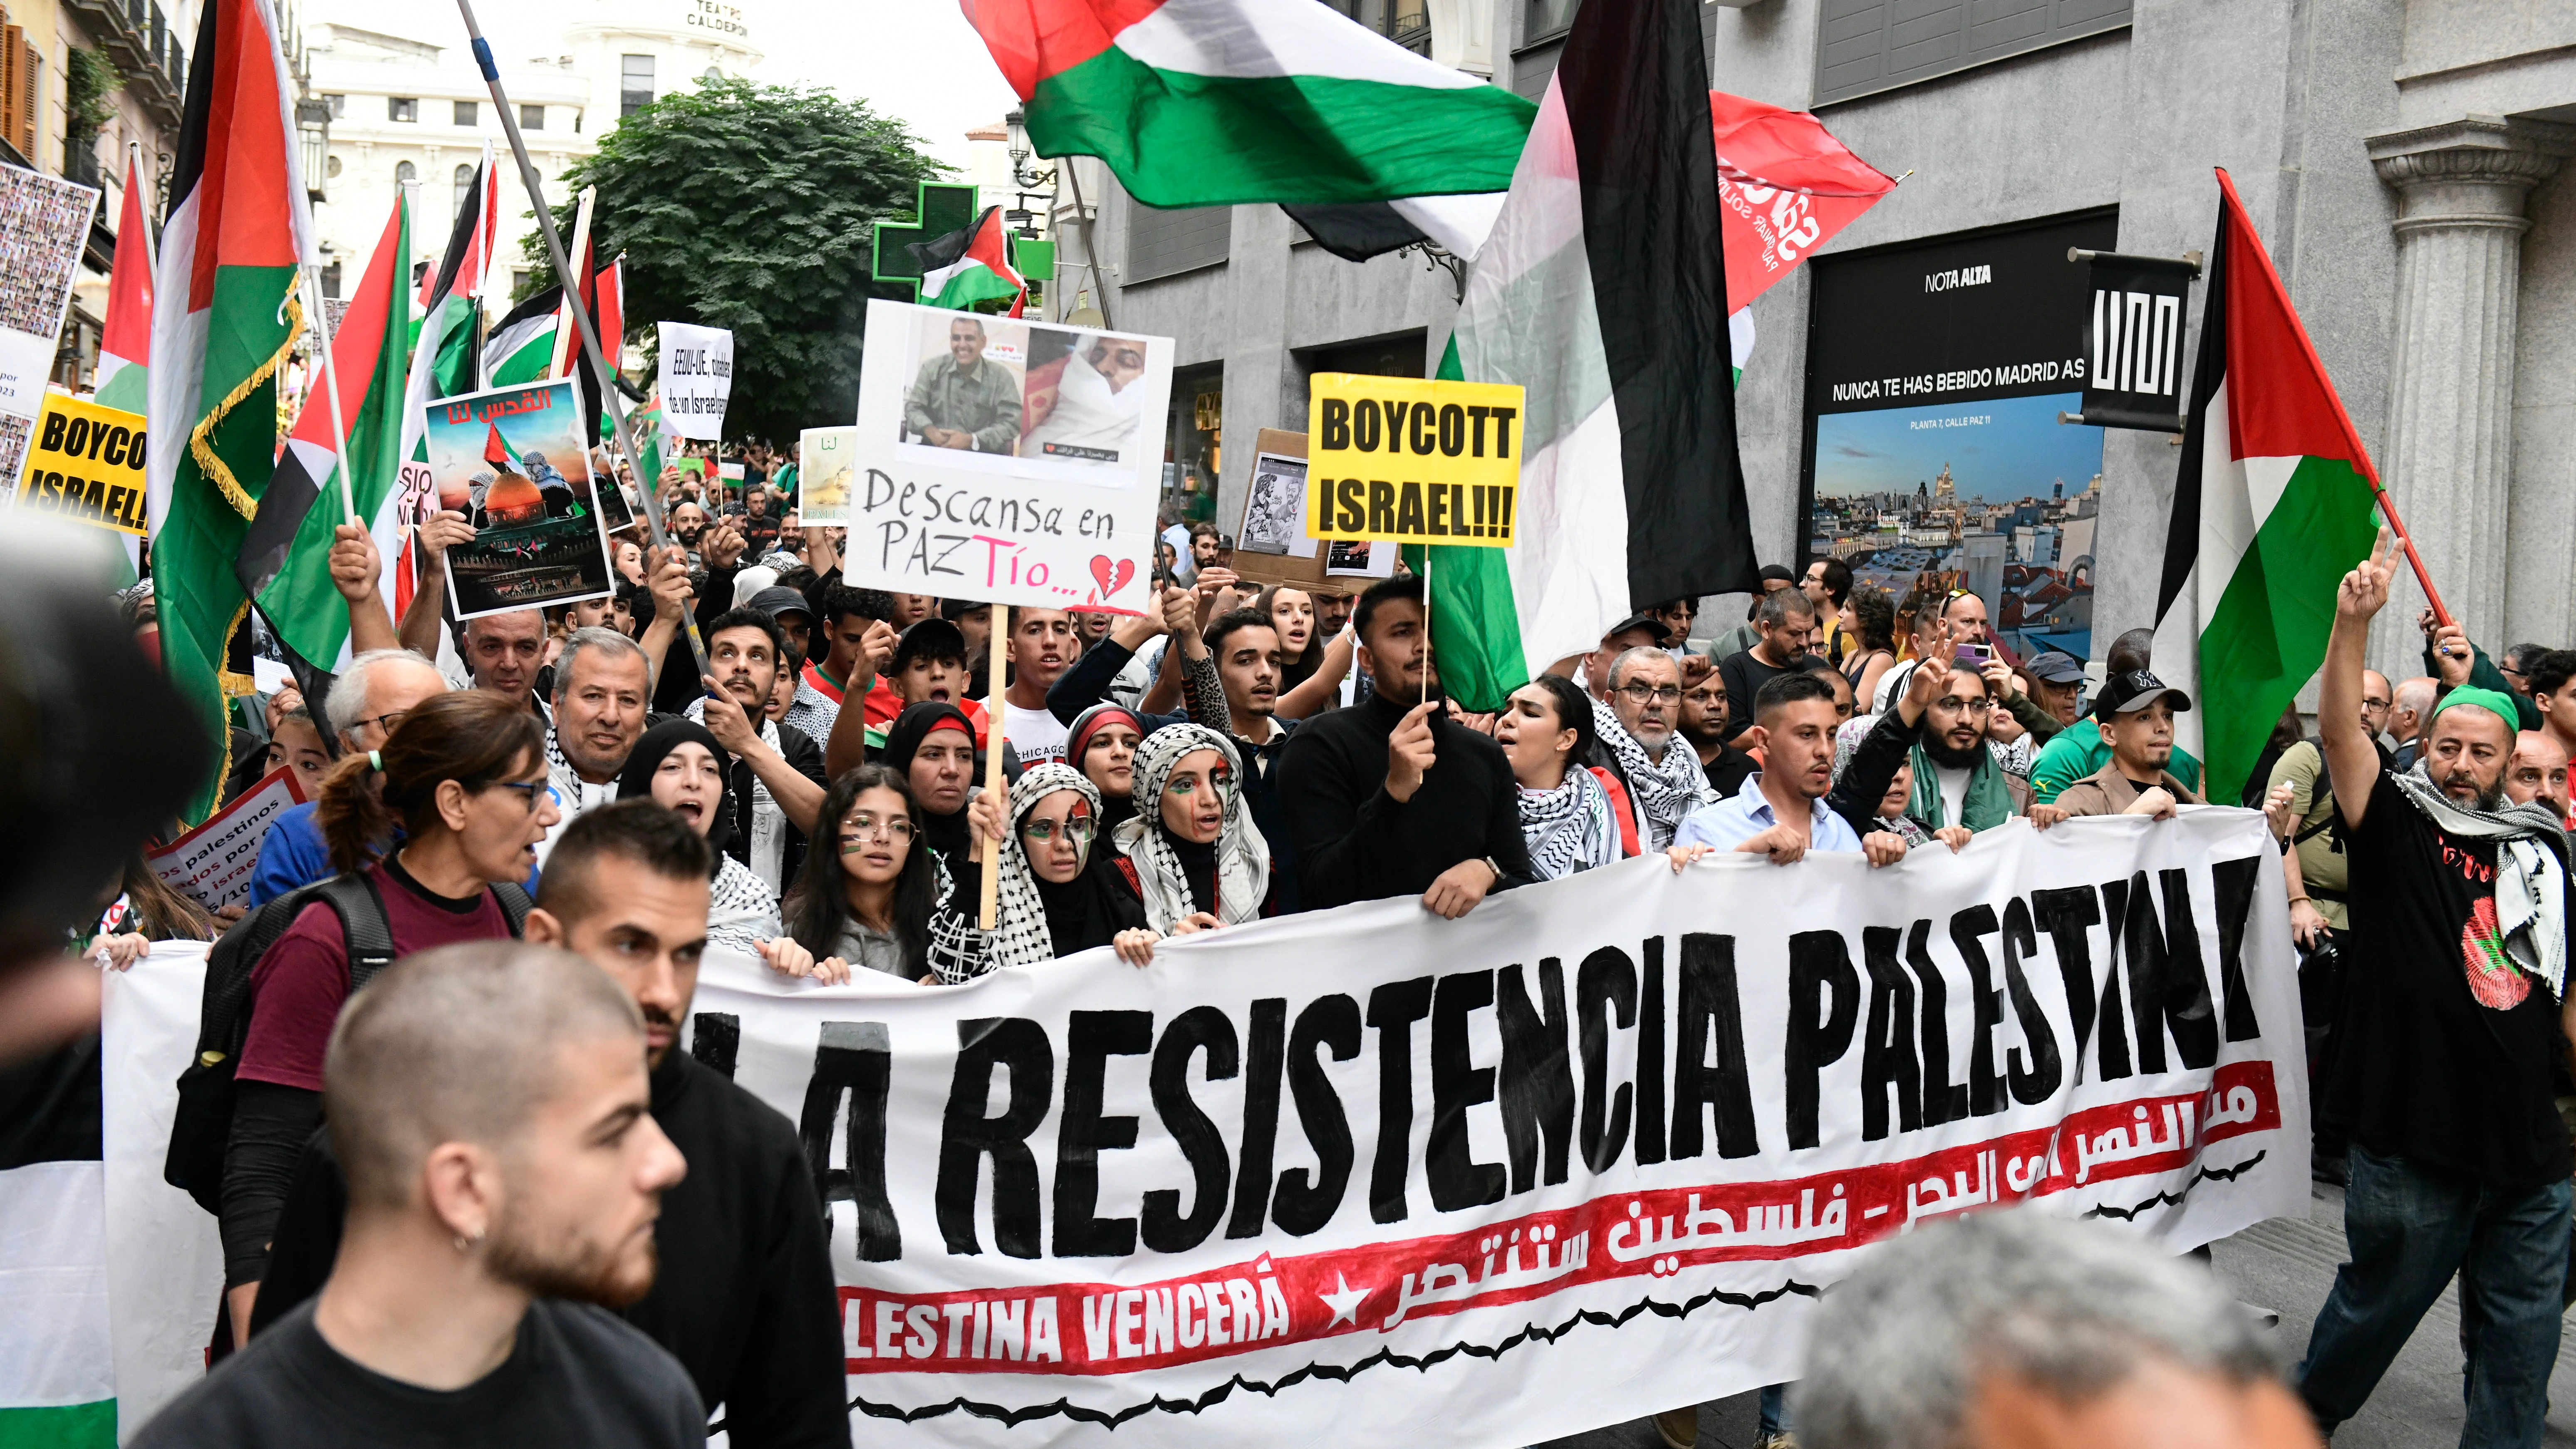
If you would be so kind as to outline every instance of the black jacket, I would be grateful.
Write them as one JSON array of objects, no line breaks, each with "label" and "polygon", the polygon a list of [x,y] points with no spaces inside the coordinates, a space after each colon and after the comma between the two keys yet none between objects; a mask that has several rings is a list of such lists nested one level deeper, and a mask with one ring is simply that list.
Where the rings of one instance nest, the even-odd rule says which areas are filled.
[{"label": "black jacket", "polygon": [[1431,715],[1436,759],[1410,801],[1398,803],[1385,792],[1387,740],[1409,709],[1383,695],[1310,719],[1287,738],[1276,766],[1281,804],[1299,861],[1298,889],[1304,910],[1324,909],[1353,901],[1422,894],[1447,869],[1465,860],[1490,858],[1502,869],[1496,890],[1533,880],[1509,762],[1496,742],[1437,713]]},{"label": "black jacket", "polygon": [[[689,1163],[686,1178],[664,1194],[655,1233],[660,1268],[651,1291],[622,1315],[686,1366],[709,1413],[721,1403],[731,1443],[738,1446],[848,1446],[849,1439],[840,1312],[816,1190],[795,1125],[724,1076],[674,1049],[652,1077],[652,1115]],[[316,1133],[276,1223],[275,1247],[255,1306],[254,1336],[320,1291],[336,1258],[346,1206],[346,1188],[324,1133]]]},{"label": "black jacket", "polygon": [[[756,776],[749,762],[736,757],[727,764],[727,791],[734,814],[733,829],[724,849],[738,861],[749,866],[756,807]],[[819,786],[829,789],[822,745],[802,731],[783,723],[778,724],[778,750],[787,765]],[[808,841],[791,820],[784,823],[785,837],[780,878],[782,895],[798,881]]]}]

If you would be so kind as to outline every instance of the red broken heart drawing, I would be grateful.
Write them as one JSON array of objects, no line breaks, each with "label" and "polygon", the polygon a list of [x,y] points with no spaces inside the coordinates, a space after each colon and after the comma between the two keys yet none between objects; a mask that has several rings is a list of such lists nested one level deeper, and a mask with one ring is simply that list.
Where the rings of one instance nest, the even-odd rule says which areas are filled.
[{"label": "red broken heart drawing", "polygon": [[1121,559],[1113,563],[1109,556],[1101,555],[1090,560],[1090,570],[1100,589],[1100,598],[1105,600],[1119,592],[1135,578],[1136,568],[1133,560]]}]

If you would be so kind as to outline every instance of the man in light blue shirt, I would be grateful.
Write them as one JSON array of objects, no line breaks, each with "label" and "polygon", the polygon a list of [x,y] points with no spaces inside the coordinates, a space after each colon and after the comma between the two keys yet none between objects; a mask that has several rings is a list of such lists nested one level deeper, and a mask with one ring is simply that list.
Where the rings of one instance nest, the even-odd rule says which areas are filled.
[{"label": "man in light blue shirt", "polygon": [[1835,691],[1820,675],[1805,672],[1780,676],[1764,684],[1755,697],[1755,726],[1760,730],[1766,769],[1748,778],[1736,795],[1694,811],[1682,821],[1672,842],[1677,864],[1719,848],[1767,855],[1776,864],[1791,864],[1809,851],[1864,851],[1874,866],[1903,859],[1905,843],[1893,834],[1875,833],[1865,842],[1825,800],[1831,791],[1835,731],[1840,722]]}]

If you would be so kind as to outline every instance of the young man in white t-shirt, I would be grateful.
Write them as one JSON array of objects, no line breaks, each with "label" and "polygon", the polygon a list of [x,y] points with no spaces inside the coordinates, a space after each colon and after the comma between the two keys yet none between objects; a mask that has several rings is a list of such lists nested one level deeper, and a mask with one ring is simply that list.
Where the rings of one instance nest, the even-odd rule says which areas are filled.
[{"label": "young man in white t-shirt", "polygon": [[1045,705],[1048,689],[1081,652],[1074,621],[1066,611],[1040,608],[1015,608],[1010,612],[1007,662],[1011,667],[1011,680],[1005,695],[1004,734],[1024,766],[1063,759],[1067,728]]}]

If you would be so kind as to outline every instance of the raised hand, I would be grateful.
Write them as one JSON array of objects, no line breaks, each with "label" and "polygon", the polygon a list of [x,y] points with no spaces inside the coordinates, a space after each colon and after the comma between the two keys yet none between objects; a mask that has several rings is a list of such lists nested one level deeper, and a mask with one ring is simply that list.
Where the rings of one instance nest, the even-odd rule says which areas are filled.
[{"label": "raised hand", "polygon": [[355,603],[361,602],[376,592],[381,572],[381,559],[368,530],[355,524],[342,523],[334,529],[334,542],[328,557],[330,573],[335,587],[343,598]]},{"label": "raised hand", "polygon": [[2393,569],[2390,560],[2390,531],[2382,525],[2371,555],[2345,575],[2339,586],[2337,601],[2337,617],[2361,624],[2374,617],[2388,602]]},{"label": "raised hand", "polygon": [[448,548],[471,542],[476,534],[464,513],[446,509],[435,514],[418,526],[416,537],[430,558],[440,558]]}]

